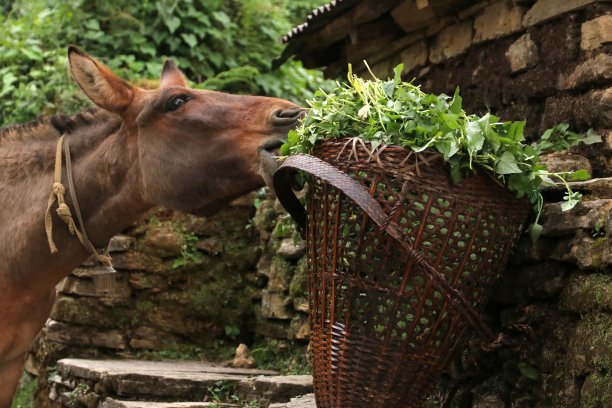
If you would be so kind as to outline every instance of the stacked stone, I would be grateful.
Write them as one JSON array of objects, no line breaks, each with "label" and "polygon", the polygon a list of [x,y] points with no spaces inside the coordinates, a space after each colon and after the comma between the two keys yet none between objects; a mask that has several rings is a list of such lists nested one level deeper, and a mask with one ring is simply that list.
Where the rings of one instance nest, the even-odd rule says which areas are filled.
[{"label": "stacked stone", "polygon": [[305,253],[305,243],[299,236],[292,221],[276,200],[268,199],[262,202],[257,211],[253,224],[259,232],[261,244],[266,248],[257,266],[258,274],[264,278],[267,282],[262,292],[261,307],[257,312],[257,319],[256,332],[261,336],[273,338],[304,341],[309,340],[310,334],[307,315],[308,311],[307,275]]},{"label": "stacked stone", "polygon": [[[76,269],[57,286],[58,294],[47,325],[35,343],[29,357],[28,371],[42,374],[39,381],[44,384],[46,367],[55,365],[56,360],[67,357],[112,357],[125,356],[169,358],[213,358],[207,351],[221,345],[232,351],[241,342],[250,341],[254,330],[254,304],[258,302],[261,284],[256,277],[256,267],[260,254],[260,247],[254,243],[256,235],[250,224],[253,208],[253,196],[247,196],[213,217],[201,218],[160,210],[154,212],[111,240],[110,250],[117,273],[115,289],[106,295],[96,292],[92,278],[95,266],[89,262]],[[40,393],[45,394],[42,384]]]}]

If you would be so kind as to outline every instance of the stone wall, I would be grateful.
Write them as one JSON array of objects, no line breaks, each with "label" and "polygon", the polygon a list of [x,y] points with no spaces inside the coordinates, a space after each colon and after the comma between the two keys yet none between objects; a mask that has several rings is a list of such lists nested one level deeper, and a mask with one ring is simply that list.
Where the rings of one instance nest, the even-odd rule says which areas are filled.
[{"label": "stone wall", "polygon": [[[426,27],[409,33],[385,47],[360,55],[368,61],[375,75],[383,78],[392,75],[393,69],[399,62],[404,64],[403,77],[408,80],[413,80],[426,91],[451,94],[460,86],[466,112],[483,113],[488,110],[505,120],[526,120],[526,134],[531,141],[546,129],[562,122],[569,123],[573,129],[584,130],[592,127],[605,137],[606,150],[598,149],[590,155],[595,176],[603,176],[612,165],[610,151],[612,144],[610,107],[612,103],[612,4],[593,0],[493,0],[476,2],[470,7]],[[402,9],[413,7],[412,1],[405,1],[390,12],[395,21],[409,31],[419,27]],[[342,60],[327,68],[329,76],[343,75],[347,63]],[[361,39],[358,25],[355,36]],[[367,74],[359,63],[361,75]]]},{"label": "stone wall", "polygon": [[[270,237],[282,236],[268,231],[257,231],[253,223],[258,222],[270,228],[276,217],[260,210],[255,218],[255,195],[248,195],[236,201],[215,216],[200,218],[158,209],[111,240],[110,249],[114,265],[118,272],[115,290],[105,295],[96,292],[91,276],[95,269],[91,264],[86,263],[72,272],[58,287],[58,296],[46,326],[35,342],[28,359],[27,371],[39,375],[38,406],[46,406],[48,392],[47,377],[59,359],[68,357],[99,358],[189,359],[218,361],[231,359],[239,343],[263,343],[256,333],[273,338],[306,337],[308,333],[297,333],[301,327],[297,317],[289,324],[294,314],[281,313],[277,303],[284,289],[288,295],[289,287],[279,273],[293,274],[299,253],[286,253],[286,245],[281,245],[280,252],[265,269],[262,252]],[[270,323],[263,316],[272,316],[281,320]],[[298,328],[292,336],[284,325]],[[302,357],[305,361],[303,347],[299,347]],[[267,276],[273,276],[267,286]],[[266,239],[260,242],[260,234]],[[285,344],[274,345],[287,348]]]}]

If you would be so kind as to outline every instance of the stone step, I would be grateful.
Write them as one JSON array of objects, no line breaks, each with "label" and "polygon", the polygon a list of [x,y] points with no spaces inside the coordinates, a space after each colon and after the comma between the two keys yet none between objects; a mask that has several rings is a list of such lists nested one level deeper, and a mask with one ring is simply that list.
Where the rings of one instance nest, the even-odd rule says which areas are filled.
[{"label": "stone step", "polygon": [[306,394],[306,395],[294,398],[293,398],[287,403],[275,403],[270,405],[269,408],[316,408],[316,406],[314,394]]},{"label": "stone step", "polygon": [[98,408],[195,408],[218,407],[224,407],[224,405],[211,402],[176,402],[172,403],[166,402],[157,402],[135,401],[127,401],[117,400],[110,398],[108,398],[98,405]]},{"label": "stone step", "polygon": [[[312,392],[312,376],[281,376],[275,371],[248,369],[238,369],[215,366],[207,363],[190,361],[97,360],[78,359],[62,359],[57,364],[57,374],[53,381],[51,397],[63,404],[64,395],[78,396],[80,400],[96,400],[99,408],[130,407],[128,408],[165,406],[172,407],[166,401],[185,401],[176,407],[190,407],[210,406],[202,402],[211,398],[211,390],[221,393],[229,394],[243,401],[257,400],[269,403],[288,402],[291,398]],[[122,401],[139,399],[150,401],[146,403],[137,401]],[[142,405],[160,403],[163,405]]]},{"label": "stone step", "polygon": [[[175,403],[161,402],[131,401],[114,400],[116,399],[108,398],[98,405],[98,408],[200,408],[213,407],[226,408],[237,407],[240,405],[232,404],[222,404],[211,402],[173,402]],[[269,408],[316,408],[314,394],[308,394],[303,396],[292,398],[290,402],[284,403],[274,403],[269,406]]]}]

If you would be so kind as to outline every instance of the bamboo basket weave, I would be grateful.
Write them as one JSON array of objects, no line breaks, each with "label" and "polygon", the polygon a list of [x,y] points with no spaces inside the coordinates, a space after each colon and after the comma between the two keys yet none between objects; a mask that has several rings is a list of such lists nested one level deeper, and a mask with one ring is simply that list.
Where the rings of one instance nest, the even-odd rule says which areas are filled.
[{"label": "bamboo basket weave", "polygon": [[[318,408],[420,407],[432,392],[440,375],[446,368],[470,326],[479,326],[478,317],[507,261],[510,251],[522,228],[530,206],[485,174],[477,174],[453,186],[439,154],[427,151],[416,156],[407,149],[389,146],[372,155],[365,144],[354,139],[324,142],[315,149],[314,155],[320,159],[291,156],[274,178],[279,199],[299,223],[307,219],[306,233],[308,253],[309,300],[315,396]],[[310,181],[307,197],[307,213],[299,214],[294,198],[287,190],[283,170],[289,175],[295,168],[316,175]],[[352,193],[347,186],[355,183]],[[333,176],[323,175],[328,169]],[[336,176],[345,181],[332,180]]]}]

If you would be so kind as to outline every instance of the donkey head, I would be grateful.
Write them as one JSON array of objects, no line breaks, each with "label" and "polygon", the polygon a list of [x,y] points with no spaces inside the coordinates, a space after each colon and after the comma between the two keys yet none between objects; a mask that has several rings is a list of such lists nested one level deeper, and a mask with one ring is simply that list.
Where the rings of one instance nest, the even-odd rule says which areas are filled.
[{"label": "donkey head", "polygon": [[235,95],[189,88],[181,71],[170,61],[165,62],[158,90],[146,90],[128,84],[99,62],[75,47],[69,47],[70,69],[76,81],[88,97],[98,106],[119,115],[123,121],[120,131],[131,151],[140,176],[141,188],[144,200],[153,205],[159,205],[200,215],[210,214],[231,200],[264,184],[258,172],[258,152],[262,149],[272,149],[279,146],[279,140],[285,137],[290,129],[296,126],[303,110],[293,103],[280,99],[264,97]]}]

